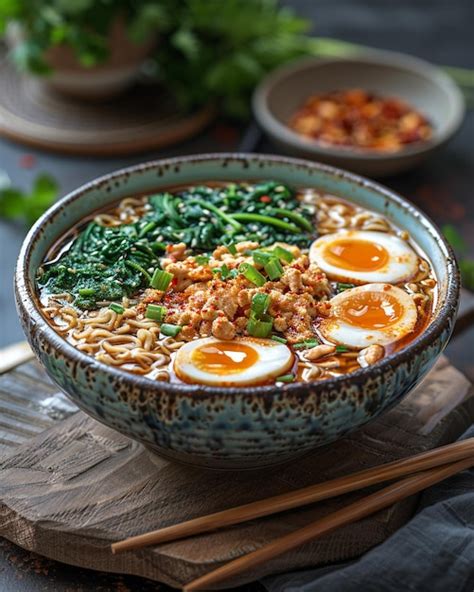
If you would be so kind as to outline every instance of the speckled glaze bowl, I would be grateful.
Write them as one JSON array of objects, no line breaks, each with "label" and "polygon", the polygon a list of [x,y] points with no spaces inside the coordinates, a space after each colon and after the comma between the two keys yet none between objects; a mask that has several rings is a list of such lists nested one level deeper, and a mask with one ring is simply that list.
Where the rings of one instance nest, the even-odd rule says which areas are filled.
[{"label": "speckled glaze bowl", "polygon": [[[169,159],[131,167],[91,182],[65,197],[45,213],[29,232],[19,256],[15,286],[18,311],[27,337],[34,351],[50,376],[80,408],[99,421],[142,443],[163,457],[206,467],[246,469],[280,463],[331,442],[360,427],[400,401],[427,373],[447,343],[453,327],[458,303],[459,279],[457,267],[451,250],[433,223],[411,204],[382,186],[346,172],[313,162],[263,155],[216,154]],[[35,294],[35,273],[49,248],[66,231],[93,210],[135,193],[155,191],[170,185],[202,182],[208,180],[251,180],[277,179],[293,186],[311,186],[346,198],[380,213],[407,230],[431,259],[439,282],[439,303],[430,326],[408,346],[371,367],[337,378],[319,382],[240,388],[225,388],[156,382],[103,364],[74,348],[53,330],[40,313]]]}]

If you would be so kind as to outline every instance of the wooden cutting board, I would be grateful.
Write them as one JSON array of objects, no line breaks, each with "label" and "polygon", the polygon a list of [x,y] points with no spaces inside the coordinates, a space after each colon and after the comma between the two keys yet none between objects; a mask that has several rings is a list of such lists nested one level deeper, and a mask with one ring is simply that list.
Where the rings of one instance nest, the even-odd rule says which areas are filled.
[{"label": "wooden cutting board", "polygon": [[[0,377],[0,535],[29,550],[69,564],[100,570],[139,575],[177,587],[217,567],[352,501],[363,494],[352,494],[309,507],[158,547],[115,556],[110,553],[110,542],[186,519],[283,492],[406,456],[456,439],[474,419],[474,394],[468,381],[443,358],[421,385],[397,407],[354,435],[285,466],[257,472],[212,472],[181,466],[155,457],[138,444],[97,423],[75,408],[49,381],[35,363],[26,364]],[[225,585],[232,586],[255,580],[265,575],[352,558],[381,542],[410,517],[417,499],[411,498],[385,511],[276,559]]]}]

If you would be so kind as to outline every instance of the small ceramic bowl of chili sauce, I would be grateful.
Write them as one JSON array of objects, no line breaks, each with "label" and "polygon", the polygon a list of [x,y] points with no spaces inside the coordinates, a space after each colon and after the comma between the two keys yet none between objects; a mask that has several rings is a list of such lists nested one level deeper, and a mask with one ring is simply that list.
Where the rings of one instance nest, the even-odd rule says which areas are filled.
[{"label": "small ceramic bowl of chili sauce", "polygon": [[298,61],[274,71],[257,88],[253,101],[255,116],[261,127],[274,142],[288,152],[346,168],[371,176],[386,176],[410,169],[421,163],[452,137],[461,124],[465,109],[462,94],[451,78],[440,69],[422,60],[394,52],[376,51],[353,58],[335,59],[319,59],[311,58]]}]

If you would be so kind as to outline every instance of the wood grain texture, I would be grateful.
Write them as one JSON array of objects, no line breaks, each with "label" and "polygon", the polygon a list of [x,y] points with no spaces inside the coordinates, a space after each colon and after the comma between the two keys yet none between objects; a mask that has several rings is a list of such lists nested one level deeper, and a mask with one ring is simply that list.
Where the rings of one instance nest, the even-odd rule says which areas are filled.
[{"label": "wood grain texture", "polygon": [[[468,381],[443,358],[420,387],[400,405],[360,432],[288,465],[264,471],[239,473],[203,471],[170,463],[151,455],[140,446],[78,412],[22,444],[9,447],[11,451],[0,458],[0,534],[24,548],[66,563],[106,571],[141,575],[176,587],[228,562],[366,495],[367,490],[340,497],[320,504],[235,526],[225,530],[116,556],[111,554],[110,542],[194,517],[281,493],[399,458],[452,441],[471,423],[474,416],[474,397]],[[381,542],[409,518],[416,500],[412,498],[277,558],[223,585],[227,587],[251,581],[268,574],[352,558]],[[24,374],[21,366],[16,372]]]}]

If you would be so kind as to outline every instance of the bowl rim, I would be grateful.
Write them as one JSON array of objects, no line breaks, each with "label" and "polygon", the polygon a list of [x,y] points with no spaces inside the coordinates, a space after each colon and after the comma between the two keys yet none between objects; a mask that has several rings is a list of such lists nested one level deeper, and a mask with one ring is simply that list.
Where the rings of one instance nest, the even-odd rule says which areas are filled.
[{"label": "bowl rim", "polygon": [[[394,161],[417,155],[423,154],[440,146],[449,140],[459,129],[464,118],[466,108],[463,94],[452,78],[440,68],[422,59],[406,54],[385,50],[370,49],[356,54],[350,57],[329,57],[325,58],[309,57],[300,58],[273,71],[262,80],[255,90],[252,99],[252,106],[255,117],[264,130],[270,135],[294,148],[318,155],[322,155],[357,161]],[[378,153],[373,151],[348,147],[342,148],[327,146],[310,139],[306,139],[290,128],[274,116],[268,105],[269,97],[277,83],[285,80],[289,75],[301,73],[316,68],[344,62],[350,64],[383,66],[388,69],[395,68],[404,70],[431,81],[445,91],[451,106],[450,115],[444,130],[439,133],[434,127],[434,135],[428,140],[410,145],[395,153],[386,152]]]},{"label": "bowl rim", "polygon": [[[61,198],[40,217],[29,231],[21,247],[15,271],[15,295],[18,311],[33,320],[34,334],[40,332],[46,341],[63,356],[85,368],[104,372],[130,387],[137,387],[147,391],[154,390],[173,395],[193,396],[197,400],[219,395],[238,396],[273,395],[284,392],[289,396],[305,396],[309,389],[334,389],[381,375],[386,371],[414,358],[439,337],[454,317],[458,306],[460,286],[460,276],[453,250],[432,220],[416,206],[395,192],[374,181],[344,170],[324,164],[285,156],[245,153],[210,153],[156,160],[123,168],[90,181]],[[90,191],[120,179],[149,170],[190,164],[236,162],[245,166],[248,161],[277,164],[317,171],[374,191],[382,198],[390,201],[415,218],[438,243],[442,250],[447,268],[446,296],[439,309],[436,317],[426,329],[404,348],[387,356],[372,366],[359,369],[349,374],[317,381],[287,383],[280,387],[269,385],[238,387],[224,387],[195,384],[162,382],[153,380],[101,362],[77,349],[52,328],[38,308],[34,283],[28,279],[32,251],[44,225],[59,214],[70,203],[79,199]],[[53,237],[53,241],[60,237]]]}]

